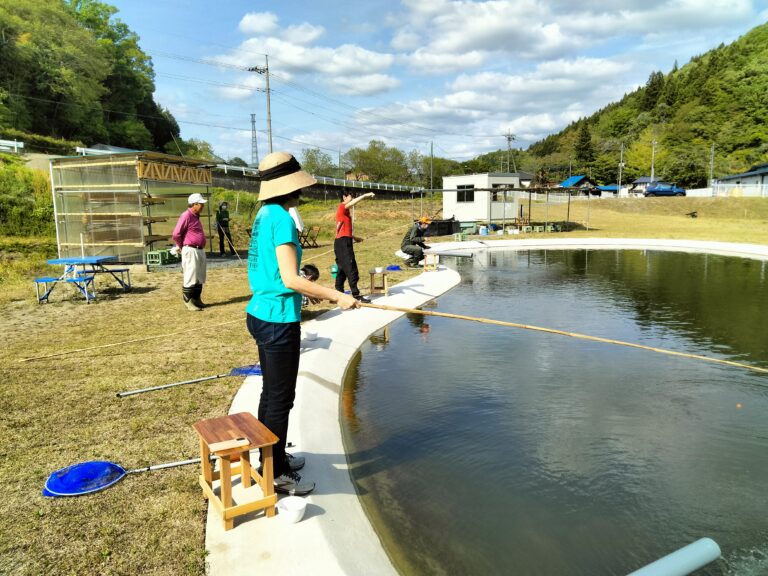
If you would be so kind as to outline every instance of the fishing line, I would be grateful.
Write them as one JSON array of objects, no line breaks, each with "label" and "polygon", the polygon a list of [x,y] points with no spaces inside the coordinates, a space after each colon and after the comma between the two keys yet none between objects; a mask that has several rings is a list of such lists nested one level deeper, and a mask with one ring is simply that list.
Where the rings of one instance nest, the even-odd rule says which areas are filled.
[{"label": "fishing line", "polygon": [[768,369],[758,367],[728,360],[719,359],[695,354],[681,352],[601,337],[536,326],[498,320],[425,310],[405,308],[385,305],[361,303],[361,307],[442,317],[524,329],[566,336],[586,340],[618,345],[650,351],[668,355],[689,358],[732,366],[746,369],[762,373],[768,373]]}]

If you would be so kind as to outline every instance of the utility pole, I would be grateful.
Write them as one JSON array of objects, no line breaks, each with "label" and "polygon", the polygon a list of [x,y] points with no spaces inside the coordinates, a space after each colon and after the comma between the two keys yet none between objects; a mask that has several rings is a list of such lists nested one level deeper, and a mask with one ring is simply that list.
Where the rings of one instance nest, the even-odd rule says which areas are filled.
[{"label": "utility pole", "polygon": [[650,184],[653,184],[655,181],[655,148],[657,143],[656,139],[652,140],[652,148],[651,169]]},{"label": "utility pole", "polygon": [[433,152],[433,142],[431,142],[430,145],[430,189],[432,190],[434,189],[433,180],[433,161],[434,157]]},{"label": "utility pole", "polygon": [[622,178],[622,170],[624,166],[623,159],[623,143],[622,141],[620,151],[620,161],[618,167],[618,176],[617,191],[616,195],[619,196],[621,188]]},{"label": "utility pole", "polygon": [[249,71],[265,75],[266,85],[267,117],[268,142],[269,146],[269,153],[273,152],[271,121],[270,91],[269,74],[268,55],[265,55],[265,67],[260,67],[256,66],[248,68]]},{"label": "utility pole", "polygon": [[[509,129],[505,136],[507,140],[508,152],[507,172],[510,168],[511,148],[511,143],[517,138],[514,134],[513,135]],[[516,164],[512,158],[512,164],[514,167],[514,172],[517,172],[516,168]]]},{"label": "utility pole", "polygon": [[711,189],[714,186],[713,181],[714,157],[715,153],[715,146],[712,142],[710,153],[710,160],[709,181],[709,185]]},{"label": "utility pole", "polygon": [[251,134],[252,138],[251,144],[252,148],[251,153],[251,167],[257,168],[259,163],[258,147],[256,125],[255,119],[255,115],[253,112],[251,115]]}]

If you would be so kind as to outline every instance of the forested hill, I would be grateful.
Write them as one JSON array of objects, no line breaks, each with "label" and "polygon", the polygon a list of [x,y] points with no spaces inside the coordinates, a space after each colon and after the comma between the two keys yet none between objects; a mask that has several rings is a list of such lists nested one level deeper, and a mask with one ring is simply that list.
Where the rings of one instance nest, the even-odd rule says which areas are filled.
[{"label": "forested hill", "polygon": [[[154,74],[150,58],[139,48],[139,37],[114,15],[117,10],[112,6],[93,0],[13,0],[0,3],[0,138],[16,138],[52,152],[65,152],[74,144],[106,143],[128,148],[177,151],[173,138],[179,139],[179,127],[172,115],[153,100]],[[37,138],[33,135],[42,135],[50,138]]]},{"label": "forested hill", "polygon": [[621,146],[623,142],[625,165],[621,181],[626,182],[650,173],[652,150],[655,139],[655,175],[657,179],[671,181],[690,187],[706,186],[712,162],[714,177],[741,172],[755,164],[768,161],[768,23],[755,28],[730,45],[722,45],[692,60],[678,69],[676,64],[668,74],[653,72],[646,85],[589,117],[572,124],[562,131],[530,146],[526,155],[527,169],[537,171],[543,168],[550,179],[568,174],[569,163],[573,173],[589,173],[597,182],[616,183]]}]

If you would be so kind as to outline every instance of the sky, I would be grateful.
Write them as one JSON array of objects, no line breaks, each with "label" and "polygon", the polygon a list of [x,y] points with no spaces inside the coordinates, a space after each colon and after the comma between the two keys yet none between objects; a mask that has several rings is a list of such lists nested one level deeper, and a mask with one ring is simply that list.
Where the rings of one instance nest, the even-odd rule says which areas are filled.
[{"label": "sky", "polygon": [[[491,1],[451,0],[264,1],[250,0],[104,0],[120,11],[115,15],[139,35],[141,49],[152,58],[156,85],[155,100],[175,115],[183,138],[209,141],[218,157],[254,160],[250,115],[255,115],[259,159],[270,153],[268,112],[270,108],[272,149],[289,151],[301,158],[302,150],[317,148],[337,163],[339,155],[377,139],[402,150],[462,161],[509,146],[522,149],[615,101],[644,84],[653,71],[666,72],[723,43],[728,44],[768,19],[768,0],[495,0]],[[268,61],[270,89],[267,99],[264,69]]]}]

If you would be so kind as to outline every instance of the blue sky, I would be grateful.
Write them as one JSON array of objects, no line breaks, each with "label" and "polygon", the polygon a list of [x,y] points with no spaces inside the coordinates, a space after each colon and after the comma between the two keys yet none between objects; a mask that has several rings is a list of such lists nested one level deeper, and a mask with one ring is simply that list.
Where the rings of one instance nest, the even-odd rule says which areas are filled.
[{"label": "blue sky", "polygon": [[676,61],[681,65],[721,43],[729,43],[768,19],[768,0],[580,0],[499,0],[491,1],[411,0],[306,1],[182,0],[106,0],[119,9],[118,17],[140,36],[142,49],[151,56],[156,74],[156,100],[176,116],[184,139],[197,138],[210,142],[219,157],[251,159],[250,114],[255,113],[260,158],[268,153],[267,116],[264,76],[246,68],[265,65],[265,55],[269,57],[273,150],[288,150],[300,157],[302,149],[319,148],[334,159],[352,147],[364,147],[374,138],[407,152],[415,150],[461,161],[508,145],[504,134],[515,134],[513,146],[522,148],[621,98],[624,94],[644,84],[652,71],[668,72]]}]

